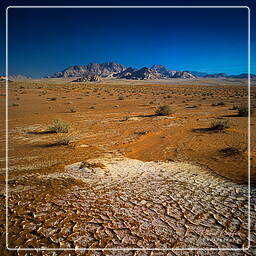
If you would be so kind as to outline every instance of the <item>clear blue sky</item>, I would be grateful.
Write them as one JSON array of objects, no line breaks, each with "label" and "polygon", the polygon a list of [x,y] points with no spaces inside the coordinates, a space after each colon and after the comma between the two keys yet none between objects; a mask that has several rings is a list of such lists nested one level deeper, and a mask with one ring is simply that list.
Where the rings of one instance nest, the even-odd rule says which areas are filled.
[{"label": "clear blue sky", "polygon": [[[247,31],[248,27],[247,18],[248,13],[247,9],[29,9],[9,9],[9,74],[16,73],[36,77],[49,75],[73,65],[85,65],[91,62],[101,62],[113,61],[125,65],[139,68],[145,66],[149,67],[156,63],[175,70],[188,70],[210,72],[210,73],[223,72],[230,74],[246,73],[248,64],[247,53]],[[1,67],[1,73],[4,73],[4,67]]]}]

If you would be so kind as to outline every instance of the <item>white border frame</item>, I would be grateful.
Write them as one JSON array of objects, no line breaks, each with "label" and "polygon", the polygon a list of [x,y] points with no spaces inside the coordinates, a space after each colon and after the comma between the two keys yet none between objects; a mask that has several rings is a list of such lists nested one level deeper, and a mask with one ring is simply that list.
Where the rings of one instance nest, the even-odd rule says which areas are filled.
[{"label": "white border frame", "polygon": [[[250,42],[250,25],[250,8],[247,6],[8,6],[6,9],[6,249],[13,251],[78,251],[93,251],[101,250],[110,251],[132,251],[130,250],[139,251],[193,251],[198,251],[202,250],[207,251],[242,251],[250,249],[250,241],[251,237],[250,224],[251,226],[250,217],[250,154],[251,156],[250,148]],[[99,248],[77,248],[79,249],[71,248],[12,248],[8,247],[8,10],[16,8],[57,8],[92,8],[96,9],[103,8],[113,8],[118,9],[129,8],[133,9],[140,8],[151,9],[155,8],[159,9],[170,8],[178,8],[182,9],[189,8],[195,9],[196,8],[214,8],[218,9],[223,8],[244,8],[248,10],[248,246],[245,248],[164,248]]]}]

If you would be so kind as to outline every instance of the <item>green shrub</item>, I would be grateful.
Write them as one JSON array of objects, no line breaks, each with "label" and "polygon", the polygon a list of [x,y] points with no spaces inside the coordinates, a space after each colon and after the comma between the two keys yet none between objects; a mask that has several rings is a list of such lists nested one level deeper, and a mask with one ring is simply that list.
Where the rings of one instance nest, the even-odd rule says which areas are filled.
[{"label": "green shrub", "polygon": [[226,129],[230,127],[229,121],[227,120],[214,120],[211,124],[210,129],[212,130],[216,130],[221,131]]},{"label": "green shrub", "polygon": [[169,107],[171,106],[165,105],[161,105],[163,106],[160,106],[156,109],[155,114],[159,116],[167,116],[171,114],[173,114],[173,110]]},{"label": "green shrub", "polygon": [[53,120],[52,125],[48,127],[49,131],[57,133],[68,133],[70,125],[66,122],[58,119],[54,119],[56,120]]}]

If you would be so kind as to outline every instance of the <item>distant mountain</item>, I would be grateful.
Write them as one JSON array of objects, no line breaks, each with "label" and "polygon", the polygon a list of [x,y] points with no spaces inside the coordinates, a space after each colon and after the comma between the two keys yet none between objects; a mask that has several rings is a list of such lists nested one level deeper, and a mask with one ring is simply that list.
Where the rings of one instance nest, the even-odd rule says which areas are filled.
[{"label": "distant mountain", "polygon": [[24,75],[18,74],[11,74],[13,75],[9,75],[8,78],[13,81],[20,80],[25,80],[30,79],[32,78]]},{"label": "distant mountain", "polygon": [[[248,74],[246,73],[241,73],[243,74],[235,75],[231,75],[228,77],[233,78],[238,78],[242,79],[246,78],[247,79],[248,78]],[[254,74],[250,74],[250,78],[256,78],[256,75]]]},{"label": "distant mountain", "polygon": [[132,72],[133,69],[131,67],[128,71],[126,70],[122,73],[124,74],[118,77],[120,78],[131,79],[135,80],[139,80],[156,79],[161,79],[162,77],[161,75],[156,72],[152,69],[145,67],[142,68],[138,70],[135,70]]},{"label": "distant mountain", "polygon": [[[231,78],[246,79],[248,78],[248,74],[247,73],[243,73],[238,75],[228,75],[225,73],[215,73],[213,74],[209,74],[202,77],[207,78]],[[256,75],[254,74],[250,74],[250,78],[256,78]]]},{"label": "distant mountain", "polygon": [[[155,79],[168,79],[173,78],[192,79],[197,77],[208,78],[241,78],[239,79],[247,78],[247,74],[233,75],[228,75],[225,73],[215,73],[211,74],[203,72],[193,71],[178,71],[169,69],[162,65],[154,64],[151,68],[145,67],[138,69],[132,67],[126,68],[121,64],[113,62],[108,62],[104,63],[90,63],[86,65],[74,66],[69,67],[60,72],[56,72],[51,78],[67,78],[69,77],[84,78],[76,81],[97,81],[101,78],[108,77],[115,77],[121,79],[132,79],[136,80]],[[10,80],[28,79],[28,77],[17,75],[15,76],[10,76]],[[256,75],[251,74],[251,78],[256,78]]]},{"label": "distant mountain", "polygon": [[112,62],[101,63],[103,64],[93,63],[89,63],[88,65],[84,66],[72,66],[62,71],[58,72],[57,72],[51,77],[56,78],[57,78],[66,77],[64,78],[71,77],[82,77],[90,75],[96,75],[102,77],[106,77],[112,75],[112,74],[121,72],[126,69],[123,65]]},{"label": "distant mountain", "polygon": [[[100,64],[96,63],[89,63],[88,65],[80,66],[72,66],[54,74],[51,78],[56,78],[79,77],[86,77],[95,75],[101,77],[114,77],[122,79],[133,79],[137,80],[154,79],[181,78],[192,78],[196,77],[190,73],[192,72],[186,71],[176,71],[168,69],[164,66],[155,64],[150,68],[144,67],[138,70],[132,67],[126,69],[122,64],[118,64],[114,62],[108,62]],[[84,80],[89,80],[85,78]]]},{"label": "distant mountain", "polygon": [[155,64],[150,68],[153,70],[162,75],[162,77],[166,77],[165,78],[169,77],[169,78],[173,77],[173,75],[177,72],[169,69],[168,69],[162,65]]},{"label": "distant mountain", "polygon": [[128,68],[121,72],[113,75],[113,76],[118,78],[125,79],[128,77],[132,76],[133,73],[137,71],[137,69],[130,67],[128,67]]},{"label": "distant mountain", "polygon": [[151,68],[153,70],[159,74],[163,78],[195,78],[195,76],[189,71],[176,71],[168,69],[165,67],[161,65],[154,64]]},{"label": "distant mountain", "polygon": [[215,74],[210,74],[203,76],[206,78],[224,78],[229,76],[225,73],[213,73]]},{"label": "distant mountain", "polygon": [[197,77],[203,77],[209,74],[205,72],[195,71],[190,71],[191,74]]},{"label": "distant mountain", "polygon": [[185,78],[183,79],[191,78],[195,78],[195,76],[190,73],[192,72],[186,71],[177,71],[173,76],[172,78]]}]

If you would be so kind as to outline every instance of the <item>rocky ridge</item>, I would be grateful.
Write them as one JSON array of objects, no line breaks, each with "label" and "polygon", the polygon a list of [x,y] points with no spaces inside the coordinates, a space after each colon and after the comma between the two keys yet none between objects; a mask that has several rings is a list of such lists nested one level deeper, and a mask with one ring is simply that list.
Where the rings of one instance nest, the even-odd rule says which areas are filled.
[{"label": "rocky ridge", "polygon": [[[90,63],[85,66],[72,66],[62,71],[55,73],[51,78],[56,78],[79,77],[87,77],[95,75],[101,77],[115,77],[121,79],[145,80],[150,79],[158,79],[179,78],[194,78],[197,76],[192,75],[192,73],[188,71],[176,71],[168,69],[161,65],[154,64],[151,68],[145,67],[138,69],[131,67],[125,68],[122,64],[118,64],[113,62],[108,62],[100,64],[96,63]],[[81,81],[90,81],[90,79],[81,79]]]},{"label": "rocky ridge", "polygon": [[100,77],[96,75],[87,75],[82,77],[81,77],[72,81],[73,82],[89,82],[87,81],[91,82],[95,82],[100,81]]},{"label": "rocky ridge", "polygon": [[[244,79],[248,77],[246,73],[238,75],[228,75],[225,73],[217,73],[209,74],[204,72],[190,71],[181,71],[173,70],[169,69],[162,65],[155,64],[150,67],[143,67],[138,69],[131,67],[126,68],[124,65],[113,62],[107,62],[105,63],[90,63],[86,65],[78,65],[69,67],[61,71],[55,73],[51,78],[67,78],[71,77],[82,78],[84,79],[76,79],[75,82],[94,81],[96,80],[91,76],[96,76],[100,78],[113,77],[120,79],[142,80],[163,79],[177,78],[186,79],[191,79],[199,77],[206,78],[237,78]],[[256,75],[252,74],[249,76],[252,78],[256,78]]]},{"label": "rocky ridge", "polygon": [[97,75],[101,77],[106,77],[114,73],[118,73],[123,71],[126,69],[123,65],[112,62],[101,63],[103,64],[93,63],[89,63],[88,65],[82,66],[72,66],[65,69],[63,71],[57,72],[51,77],[55,78],[59,78],[64,77],[64,78],[71,77],[82,77],[90,75]]}]

